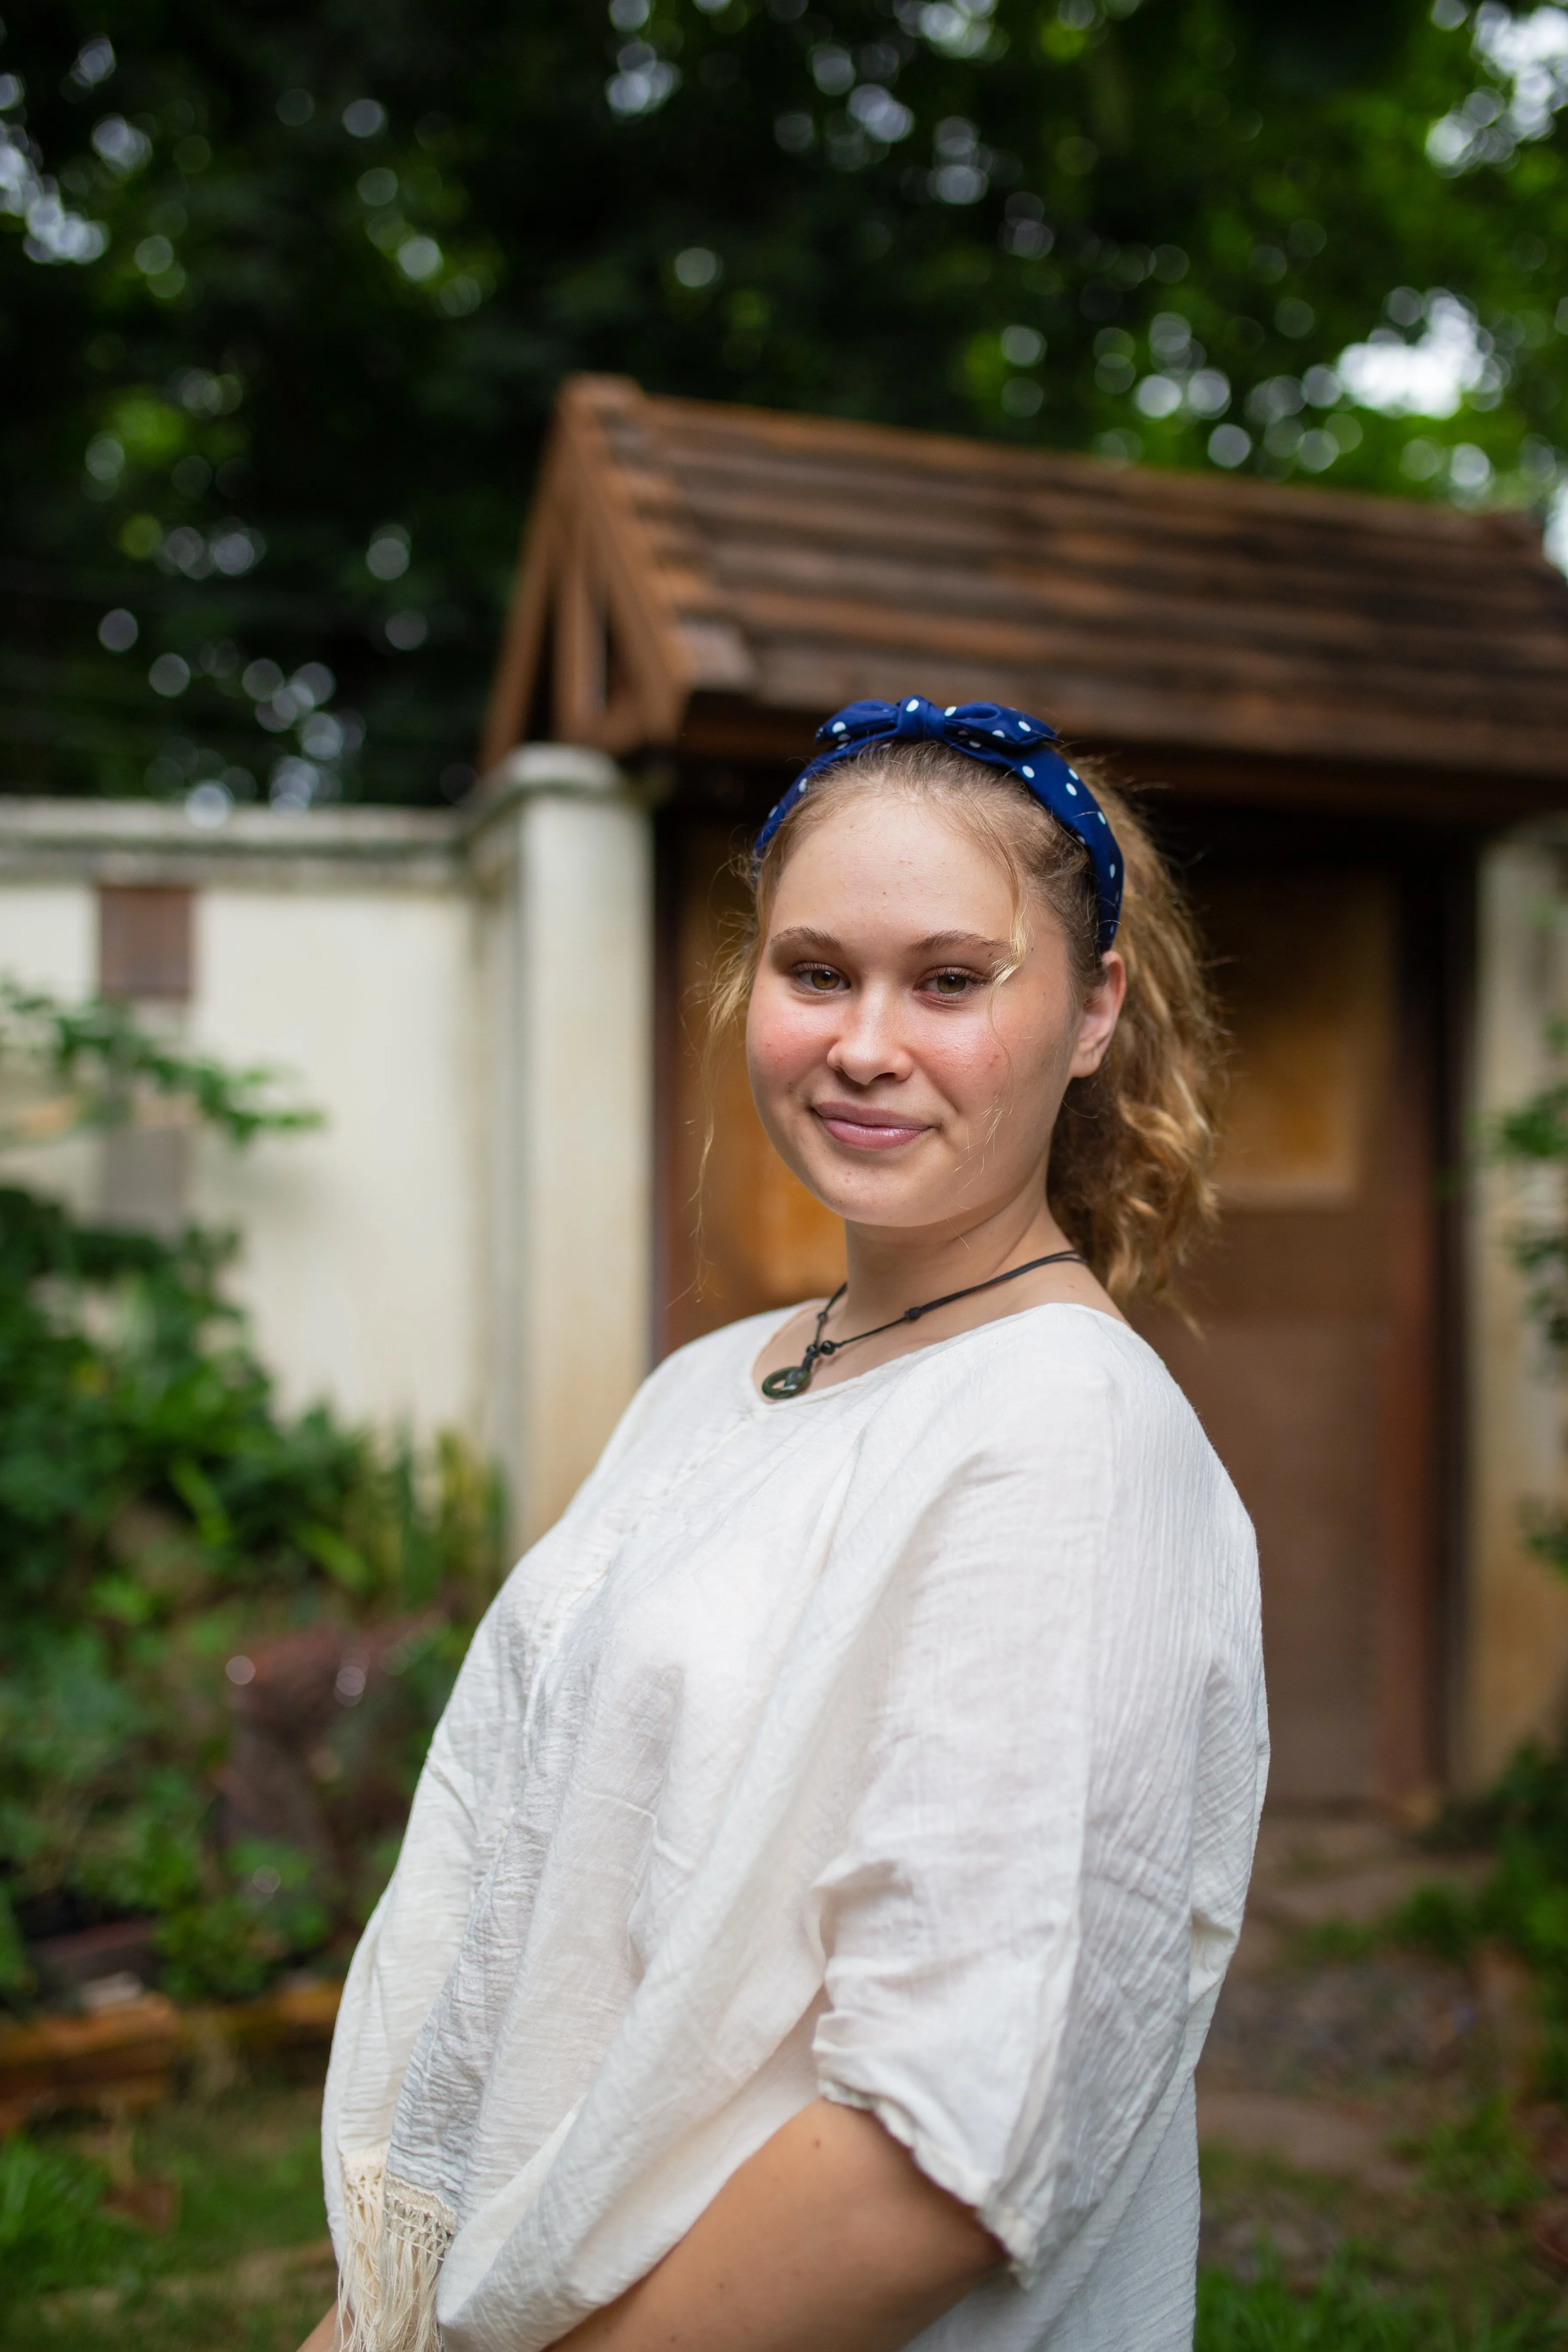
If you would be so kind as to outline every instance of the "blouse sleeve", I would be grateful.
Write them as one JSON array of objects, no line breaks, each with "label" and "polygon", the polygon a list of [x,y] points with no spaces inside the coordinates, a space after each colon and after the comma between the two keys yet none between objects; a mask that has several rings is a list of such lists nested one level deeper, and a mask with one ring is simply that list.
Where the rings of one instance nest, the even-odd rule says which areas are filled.
[{"label": "blouse sleeve", "polygon": [[[1215,1555],[1237,1532],[1215,1521],[1215,1487],[1230,1493],[1192,1417],[1175,1396],[1163,1412],[1129,1416],[1083,1368],[1075,1382],[1006,1402],[921,1516],[884,1609],[862,1783],[842,1847],[819,1882],[828,1998],[814,2042],[823,2094],[872,2110],[932,2179],[975,2210],[1026,2282],[1066,2244],[1102,2198],[1180,2063],[1193,2000],[1194,1813],[1208,1720],[1226,1675],[1214,1622]],[[1257,1742],[1238,1692],[1233,1798],[1255,1815]]]}]

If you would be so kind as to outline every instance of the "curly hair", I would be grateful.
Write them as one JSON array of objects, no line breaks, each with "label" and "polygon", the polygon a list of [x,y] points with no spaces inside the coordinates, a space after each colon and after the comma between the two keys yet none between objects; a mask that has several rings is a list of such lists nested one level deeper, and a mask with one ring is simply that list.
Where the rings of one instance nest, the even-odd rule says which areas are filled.
[{"label": "curly hair", "polygon": [[[1168,1296],[1178,1267],[1215,1221],[1215,1159],[1221,1039],[1194,923],[1177,885],[1129,800],[1080,759],[1076,765],[1099,797],[1124,853],[1125,890],[1116,945],[1127,964],[1127,994],[1111,1044],[1095,1074],[1069,1082],[1052,1139],[1046,1192],[1058,1224],[1115,1299]],[[1061,925],[1080,1003],[1099,976],[1098,909],[1093,874],[1084,847],[1014,778],[938,743],[875,747],[825,772],[780,826],[752,877],[753,912],[718,960],[708,992],[710,1067],[724,1038],[744,1020],[777,884],[795,846],[846,796],[875,790],[931,802],[974,832],[1011,875],[1015,899],[1014,959],[997,982],[1003,985],[1026,949],[1028,904],[1043,906]]]}]

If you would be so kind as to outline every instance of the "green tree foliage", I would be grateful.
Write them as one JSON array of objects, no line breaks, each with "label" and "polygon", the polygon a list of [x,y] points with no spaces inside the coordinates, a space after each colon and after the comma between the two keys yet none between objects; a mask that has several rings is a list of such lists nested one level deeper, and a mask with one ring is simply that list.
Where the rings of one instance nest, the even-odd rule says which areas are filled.
[{"label": "green tree foliage", "polygon": [[13,790],[252,793],[416,800],[461,791],[548,405],[571,370],[626,371],[653,387],[1143,457],[1468,499],[1542,500],[1554,484],[1568,290],[1568,198],[1549,11],[1415,0],[446,0],[218,8],[167,0],[16,0],[0,55],[0,228],[7,503],[0,784]]},{"label": "green tree foliage", "polygon": [[[427,1737],[496,1572],[500,1519],[494,1480],[451,1438],[426,1462],[342,1425],[324,1407],[287,1418],[218,1280],[231,1243],[195,1229],[174,1242],[82,1223],[56,1203],[15,1188],[0,1190],[0,1990],[29,1990],[22,1932],[46,1935],[129,1914],[155,1918],[165,1984],[181,1994],[254,1992],[281,1966],[353,1934],[384,1874]],[[268,1649],[316,1641],[327,1660],[302,1815],[273,1837],[233,1833],[236,1701]],[[254,1085],[204,1063],[189,1066],[184,1090],[215,1118],[235,1108],[242,1135],[299,1122],[299,1114],[258,1108]],[[110,1015],[50,1009],[31,999],[32,1018],[68,1047]],[[115,1053],[137,1062],[144,1040],[112,1015]]]}]

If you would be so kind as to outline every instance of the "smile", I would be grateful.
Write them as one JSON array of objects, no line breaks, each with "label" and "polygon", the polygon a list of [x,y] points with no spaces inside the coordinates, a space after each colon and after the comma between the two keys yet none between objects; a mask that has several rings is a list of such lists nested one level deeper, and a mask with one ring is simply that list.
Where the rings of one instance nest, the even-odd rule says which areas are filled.
[{"label": "smile", "polygon": [[829,1103],[813,1106],[813,1115],[835,1140],[853,1150],[875,1152],[889,1150],[912,1141],[930,1130],[927,1125],[893,1113],[854,1105]]}]

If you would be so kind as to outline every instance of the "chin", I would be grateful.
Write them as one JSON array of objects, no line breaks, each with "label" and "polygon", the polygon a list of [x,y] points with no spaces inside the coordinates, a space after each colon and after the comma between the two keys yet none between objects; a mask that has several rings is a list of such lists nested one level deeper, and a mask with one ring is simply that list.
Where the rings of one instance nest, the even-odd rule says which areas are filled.
[{"label": "chin", "polygon": [[916,1226],[933,1221],[924,1203],[912,1201],[903,1186],[876,1181],[873,1171],[847,1171],[839,1170],[802,1172],[803,1181],[822,1204],[839,1219],[859,1225]]},{"label": "chin", "polygon": [[764,1128],[787,1167],[830,1213],[857,1225],[919,1228],[952,1213],[952,1202],[931,1203],[921,1196],[923,1188],[909,1161],[914,1146],[904,1147],[894,1165],[894,1155],[826,1147],[821,1132],[811,1120],[803,1135],[764,1122]]}]

